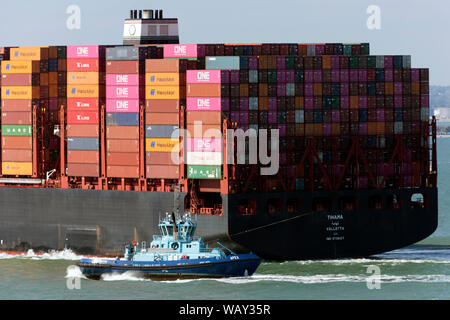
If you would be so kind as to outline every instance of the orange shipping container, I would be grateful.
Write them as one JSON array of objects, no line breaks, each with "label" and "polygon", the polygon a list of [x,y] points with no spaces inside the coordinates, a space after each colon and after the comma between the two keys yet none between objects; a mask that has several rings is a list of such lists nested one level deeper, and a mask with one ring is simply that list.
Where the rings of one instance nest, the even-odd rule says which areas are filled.
[{"label": "orange shipping container", "polygon": [[89,150],[90,151],[84,150],[67,150],[67,163],[82,163],[99,164],[99,151]]},{"label": "orange shipping container", "polygon": [[68,85],[67,88],[67,98],[97,98],[101,96],[105,96],[104,91],[104,86],[94,85]]},{"label": "orange shipping container", "polygon": [[32,162],[2,162],[2,175],[32,175]]},{"label": "orange shipping container", "polygon": [[121,139],[109,139],[105,142],[107,142],[107,152],[139,152],[139,140]]},{"label": "orange shipping container", "polygon": [[147,59],[145,62],[146,72],[179,72],[180,68],[179,67],[180,63],[179,59]]},{"label": "orange shipping container", "polygon": [[114,166],[111,165],[107,166],[107,175],[108,177],[127,178],[139,178],[139,166]]},{"label": "orange shipping container", "polygon": [[108,152],[107,155],[107,162],[106,162],[108,166],[139,166],[139,153],[114,152]]},{"label": "orange shipping container", "polygon": [[314,83],[313,86],[313,95],[316,96],[321,96],[322,94],[322,87],[323,89],[322,83]]},{"label": "orange shipping container", "polygon": [[49,56],[49,54],[48,56],[49,51],[48,47],[29,46],[31,47],[23,47],[11,48],[10,51],[10,60],[13,61],[21,61],[26,60],[24,61],[33,60],[47,60]]},{"label": "orange shipping container", "polygon": [[221,84],[187,84],[186,87],[186,96],[191,97],[221,97]]},{"label": "orange shipping container", "polygon": [[13,74],[34,73],[39,73],[40,71],[40,62],[38,61],[1,61],[1,73],[4,74]]},{"label": "orange shipping container", "polygon": [[36,86],[2,86],[1,91],[2,96],[1,96],[3,100],[20,99],[29,99],[27,100],[35,99],[39,99],[40,97],[40,87]]},{"label": "orange shipping container", "polygon": [[357,109],[359,104],[359,96],[350,96],[350,108],[353,109]]},{"label": "orange shipping container", "polygon": [[308,123],[306,124],[305,125],[305,136],[313,136],[314,134],[314,124]]},{"label": "orange shipping container", "polygon": [[322,68],[325,69],[331,69],[331,56],[327,55],[323,55],[322,58]]},{"label": "orange shipping container", "polygon": [[183,74],[178,73],[160,72],[154,72],[150,73],[146,73],[145,77],[145,81],[146,85],[158,85],[156,86],[165,85],[172,86],[185,85],[185,75]]},{"label": "orange shipping container", "polygon": [[377,133],[377,122],[368,122],[368,134],[371,135],[376,135]]},{"label": "orange shipping container", "polygon": [[145,89],[146,95],[146,99],[151,100],[158,99],[156,100],[163,99],[173,99],[178,100],[184,95],[183,90],[184,87],[176,86],[146,86]]},{"label": "orange shipping container", "polygon": [[12,136],[3,136],[2,139],[2,149],[32,149],[32,137]]},{"label": "orange shipping container", "polygon": [[385,92],[383,92],[387,95],[393,95],[394,93],[394,89],[393,82],[385,82]]},{"label": "orange shipping container", "polygon": [[76,85],[80,84],[85,85],[98,85],[100,81],[99,82],[100,73],[98,72],[68,72],[67,75],[67,84],[70,85]]},{"label": "orange shipping container", "polygon": [[376,122],[376,134],[380,135],[384,135],[385,133],[385,122]]},{"label": "orange shipping container", "polygon": [[31,162],[33,161],[32,156],[32,150],[26,149],[21,149],[23,150],[17,149],[3,149],[2,152],[2,161],[7,162]]},{"label": "orange shipping container", "polygon": [[98,137],[99,135],[99,126],[95,124],[68,124],[67,127],[67,136],[70,137]]},{"label": "orange shipping container", "polygon": [[147,112],[146,115],[146,124],[150,124],[175,125],[179,125],[179,114],[177,113],[151,113]]},{"label": "orange shipping container", "polygon": [[137,126],[107,126],[106,131],[106,135],[107,139],[131,139],[135,140],[139,139],[139,127]]}]

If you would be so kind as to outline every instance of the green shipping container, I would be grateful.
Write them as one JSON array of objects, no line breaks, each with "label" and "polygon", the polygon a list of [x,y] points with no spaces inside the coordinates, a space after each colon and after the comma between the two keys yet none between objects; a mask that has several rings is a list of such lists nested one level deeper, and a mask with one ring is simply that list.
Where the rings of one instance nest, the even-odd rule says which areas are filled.
[{"label": "green shipping container", "polygon": [[376,68],[376,56],[368,56],[367,59],[367,68]]},{"label": "green shipping container", "polygon": [[202,165],[188,165],[187,167],[188,179],[221,179],[221,166],[217,166],[211,165],[212,166]]},{"label": "green shipping container", "polygon": [[2,136],[31,136],[32,132],[31,125],[2,125],[1,128]]}]

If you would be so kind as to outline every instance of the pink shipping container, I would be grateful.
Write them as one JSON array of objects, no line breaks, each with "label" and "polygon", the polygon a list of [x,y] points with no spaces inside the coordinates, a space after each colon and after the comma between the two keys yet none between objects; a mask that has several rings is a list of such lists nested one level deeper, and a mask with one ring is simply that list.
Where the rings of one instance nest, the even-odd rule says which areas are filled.
[{"label": "pink shipping container", "polygon": [[359,82],[367,82],[367,69],[358,69],[358,78]]},{"label": "pink shipping container", "polygon": [[139,99],[107,99],[106,104],[106,112],[121,112],[138,113],[140,109]]},{"label": "pink shipping container", "polygon": [[402,108],[403,106],[403,96],[401,95],[394,95],[394,108]]},{"label": "pink shipping container", "polygon": [[238,70],[230,70],[229,73],[229,83],[238,84],[240,83],[240,71]]},{"label": "pink shipping container", "polygon": [[393,68],[393,56],[384,56],[384,67],[385,69],[392,68]]},{"label": "pink shipping container", "polygon": [[305,88],[306,90],[306,83],[312,83],[314,80],[314,71],[312,70],[304,70],[304,74]]},{"label": "pink shipping container", "polygon": [[276,97],[269,97],[268,100],[268,110],[272,111],[276,111],[277,109],[277,101]]},{"label": "pink shipping container", "polygon": [[420,106],[425,108],[429,108],[429,95],[427,94],[421,94],[420,97]]},{"label": "pink shipping container", "polygon": [[247,97],[241,97],[240,100],[240,110],[243,111],[248,111],[249,107],[249,98]]},{"label": "pink shipping container", "polygon": [[190,152],[222,152],[222,140],[217,138],[188,138],[187,141],[187,151]]},{"label": "pink shipping container", "polygon": [[[221,83],[221,70],[187,70],[186,73],[186,82],[189,83],[199,84],[204,83]],[[239,71],[237,70],[238,71],[238,75],[237,75],[239,78]],[[238,82],[239,84],[239,79]]]},{"label": "pink shipping container", "polygon": [[394,82],[394,95],[402,95],[402,83],[400,82]]},{"label": "pink shipping container", "polygon": [[285,83],[287,82],[285,70],[277,70],[277,82],[280,83]]},{"label": "pink shipping container", "polygon": [[278,124],[279,134],[280,137],[284,137],[286,136],[287,128],[286,124]]},{"label": "pink shipping container", "polygon": [[220,111],[221,109],[221,98],[213,97],[200,97],[196,98],[194,97],[187,97],[186,103],[187,105],[187,110],[198,111]]},{"label": "pink shipping container", "polygon": [[349,84],[347,83],[340,83],[340,95],[343,96],[348,96],[349,94]]},{"label": "pink shipping container", "polygon": [[90,45],[86,46],[67,46],[67,57],[68,59],[75,58],[99,58],[99,46],[93,45]]},{"label": "pink shipping container", "polygon": [[367,135],[368,133],[368,123],[366,122],[359,122],[359,134],[362,135]]},{"label": "pink shipping container", "polygon": [[350,69],[349,74],[349,78],[350,82],[358,82],[358,69]]},{"label": "pink shipping container", "polygon": [[349,74],[348,69],[341,69],[340,72],[340,81],[343,82],[348,82],[349,80]]},{"label": "pink shipping container", "polygon": [[106,96],[107,98],[118,99],[139,99],[140,87],[138,86],[107,86],[106,89]]},{"label": "pink shipping container", "polygon": [[359,96],[359,108],[367,108],[367,96]]},{"label": "pink shipping container", "polygon": [[333,66],[333,69],[331,71],[331,78],[332,82],[339,82],[340,80],[340,71],[336,69],[335,70]]},{"label": "pink shipping container", "polygon": [[336,123],[340,122],[340,110],[332,110],[332,122],[336,122]]},{"label": "pink shipping container", "polygon": [[305,95],[304,100],[304,109],[308,110],[312,110],[314,107],[314,99],[311,97],[306,97]]},{"label": "pink shipping container", "polygon": [[165,44],[163,50],[164,58],[196,58],[198,53],[197,50],[197,44]]},{"label": "pink shipping container", "polygon": [[322,130],[323,136],[331,136],[332,134],[332,127],[331,123],[323,123],[323,127]]},{"label": "pink shipping container", "polygon": [[331,63],[332,69],[339,69],[340,67],[340,57],[338,56],[334,56],[334,54],[331,58]]},{"label": "pink shipping container", "polygon": [[379,121],[383,121],[384,123],[385,119],[385,114],[384,109],[377,109],[376,112],[376,120]]},{"label": "pink shipping container", "polygon": [[419,82],[420,80],[420,74],[419,69],[411,69],[411,81],[414,82]]},{"label": "pink shipping container", "polygon": [[341,109],[348,109],[349,107],[349,96],[341,96],[340,99],[340,105]]},{"label": "pink shipping container", "polygon": [[109,86],[139,86],[140,79],[138,74],[107,74],[106,77],[106,85]]},{"label": "pink shipping container", "polygon": [[304,86],[304,96],[307,97],[313,96],[314,91],[314,87],[312,83],[305,83]]},{"label": "pink shipping container", "polygon": [[385,82],[391,82],[395,81],[393,79],[393,70],[391,69],[385,69],[384,72]]}]

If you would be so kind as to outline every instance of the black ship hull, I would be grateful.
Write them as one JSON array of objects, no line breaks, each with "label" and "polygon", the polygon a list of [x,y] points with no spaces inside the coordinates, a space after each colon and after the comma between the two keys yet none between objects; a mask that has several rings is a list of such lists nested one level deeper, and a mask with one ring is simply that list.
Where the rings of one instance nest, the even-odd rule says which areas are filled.
[{"label": "black ship hull", "polygon": [[[366,256],[396,249],[415,243],[431,235],[437,227],[437,188],[420,189],[370,190],[321,192],[269,193],[222,195],[223,215],[199,215],[197,234],[213,247],[218,240],[236,251],[252,251],[264,259],[282,260],[325,259]],[[158,217],[166,212],[184,212],[185,193],[86,190],[2,187],[0,191],[0,250],[42,250],[70,248],[78,253],[115,256],[123,253],[123,246],[133,240],[151,240],[153,234],[157,234]],[[254,215],[241,215],[237,207],[250,199],[257,203],[257,209]],[[354,197],[358,205],[354,210],[339,209],[339,200],[343,197]],[[390,209],[388,201],[393,193],[402,199],[401,209]],[[328,199],[330,206],[321,211],[314,210],[315,198]],[[368,204],[373,196],[382,197],[383,208],[371,209]],[[411,195],[421,193],[426,201],[421,208],[410,201]],[[281,210],[268,213],[266,204],[276,198]],[[302,204],[293,210],[285,210],[292,199]]]}]

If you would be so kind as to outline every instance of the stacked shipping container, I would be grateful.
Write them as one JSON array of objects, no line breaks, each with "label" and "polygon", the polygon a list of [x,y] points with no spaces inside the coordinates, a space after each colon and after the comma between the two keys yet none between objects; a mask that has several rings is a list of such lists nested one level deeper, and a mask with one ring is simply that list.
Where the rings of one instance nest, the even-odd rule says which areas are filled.
[{"label": "stacked shipping container", "polygon": [[107,49],[106,58],[106,113],[106,145],[107,156],[106,160],[108,177],[129,178],[139,178],[139,168],[140,154],[139,150],[140,142],[139,127],[140,121],[140,108],[143,104],[143,98],[144,94],[143,89],[144,80],[141,75],[142,68],[145,57],[145,51],[136,47],[116,47]]},{"label": "stacked shipping container", "polygon": [[146,178],[179,179],[179,151],[180,137],[179,133],[180,119],[180,99],[185,95],[185,70],[179,67],[183,64],[177,59],[152,59],[146,61],[146,173]]},{"label": "stacked shipping container", "polygon": [[[32,130],[33,124],[33,106],[38,114],[40,110],[40,104],[45,105],[48,100],[48,83],[45,87],[45,80],[48,76],[48,48],[34,47],[22,47],[20,48],[11,48],[10,53],[10,61],[2,61],[2,175],[11,175],[29,176],[37,174],[33,170],[33,153],[32,136],[38,134]],[[44,85],[40,88],[41,78]]]},{"label": "stacked shipping container", "polygon": [[67,148],[67,176],[94,177],[100,176],[99,129],[100,117],[99,106],[104,104],[105,98],[105,47],[101,46],[67,46],[67,135],[68,139]]},{"label": "stacked shipping container", "polygon": [[188,126],[187,132],[188,136],[186,143],[187,145],[187,177],[190,179],[221,179],[222,151],[222,126],[221,103],[221,70],[188,70],[186,74],[187,78],[187,95],[186,122]]}]

